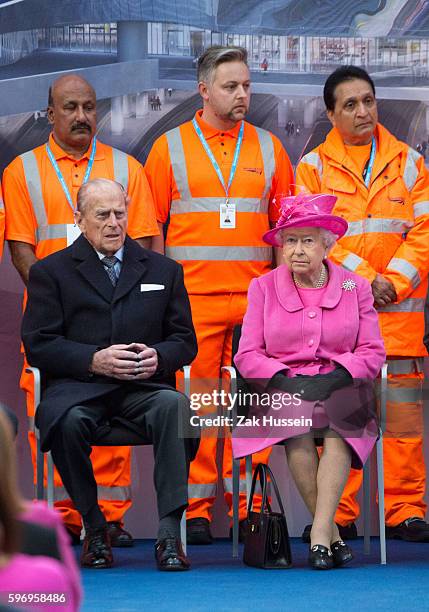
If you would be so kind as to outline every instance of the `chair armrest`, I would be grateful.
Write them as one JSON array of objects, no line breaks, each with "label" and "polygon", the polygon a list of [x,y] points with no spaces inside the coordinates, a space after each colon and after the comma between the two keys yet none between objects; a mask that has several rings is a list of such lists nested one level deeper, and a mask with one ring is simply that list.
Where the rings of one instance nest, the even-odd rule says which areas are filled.
[{"label": "chair armrest", "polygon": [[191,379],[190,375],[191,371],[191,367],[190,365],[186,365],[181,368],[181,370],[184,375],[184,391],[185,395],[189,398],[191,393]]},{"label": "chair armrest", "polygon": [[[220,370],[229,373],[231,386],[230,391],[232,395],[237,395],[237,374],[236,369],[232,366],[222,366]],[[237,402],[234,402],[232,410],[232,421],[235,425],[237,418]]]},{"label": "chair armrest", "polygon": [[[34,386],[34,415],[40,403],[41,397],[41,374],[39,369],[31,366],[26,367],[26,372],[32,374],[33,378]],[[35,431],[34,423],[33,428]]]},{"label": "chair armrest", "polygon": [[387,386],[388,378],[387,380],[388,367],[388,363],[386,362],[382,365],[380,377],[381,376],[380,402],[380,426],[381,434],[383,434],[385,430],[386,426],[387,396]]}]

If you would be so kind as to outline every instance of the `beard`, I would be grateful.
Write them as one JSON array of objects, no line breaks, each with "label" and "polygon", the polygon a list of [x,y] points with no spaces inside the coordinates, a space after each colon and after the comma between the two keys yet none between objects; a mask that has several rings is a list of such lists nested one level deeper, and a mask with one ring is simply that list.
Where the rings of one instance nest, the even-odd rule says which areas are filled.
[{"label": "beard", "polygon": [[234,116],[239,116],[244,118],[247,115],[248,109],[246,106],[241,106],[243,107],[236,108],[232,110],[230,114]]},{"label": "beard", "polygon": [[243,120],[247,114],[248,110],[249,109],[244,106],[243,107],[231,109],[224,117],[221,117],[226,120],[229,120],[236,123],[237,122]]}]

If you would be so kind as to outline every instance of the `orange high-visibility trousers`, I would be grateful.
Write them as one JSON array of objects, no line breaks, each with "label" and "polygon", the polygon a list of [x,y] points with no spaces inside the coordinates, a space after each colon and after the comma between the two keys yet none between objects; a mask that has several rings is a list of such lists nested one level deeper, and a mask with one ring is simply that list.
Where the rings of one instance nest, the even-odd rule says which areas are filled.
[{"label": "orange high-visibility trousers", "polygon": [[[124,513],[132,506],[131,493],[131,447],[114,447],[94,447],[91,456],[94,472],[98,487],[98,503],[107,521],[123,522]],[[54,504],[56,509],[61,512],[62,518],[67,528],[77,534],[80,533],[82,525],[81,516],[74,506],[66,490],[56,469],[54,469]],[[20,383],[21,388],[26,392],[27,410],[30,421],[34,423],[34,398],[33,379],[32,375],[25,372],[27,364],[25,360]],[[34,473],[34,484],[36,481],[36,439],[32,425],[28,434]],[[45,463],[45,487],[46,485],[46,461]]]},{"label": "orange high-visibility trousers", "polygon": [[[415,371],[406,374],[388,374],[388,393],[386,425],[383,439],[385,483],[385,517],[387,526],[394,526],[413,516],[424,518],[427,507],[424,501],[426,481],[423,447],[423,423],[422,396],[423,372]],[[362,482],[362,470],[352,470],[339,505],[335,519],[340,525],[346,525],[356,520],[359,514],[359,505],[355,499]]]},{"label": "orange high-visibility trousers", "polygon": [[[198,342],[198,356],[192,364],[191,373],[191,391],[195,392],[203,390],[210,392],[214,389],[218,389],[222,366],[231,365],[232,353],[232,337],[234,326],[241,323],[247,306],[247,293],[232,293],[230,294],[190,295],[192,314]],[[201,440],[197,456],[191,464],[188,489],[189,495],[189,506],[187,510],[187,518],[204,517],[211,521],[211,510],[216,497],[218,476],[218,471],[216,459],[218,442],[220,435],[216,436],[214,428],[201,431]],[[222,475],[224,483],[224,498],[230,509],[232,504],[232,458],[230,437],[226,436],[224,442]],[[240,471],[240,491],[239,519],[243,520],[247,514],[245,489],[244,491],[245,468],[243,459]],[[268,463],[271,448],[254,454],[252,460],[255,465],[260,462]],[[254,508],[260,508],[261,497],[254,495]]]}]

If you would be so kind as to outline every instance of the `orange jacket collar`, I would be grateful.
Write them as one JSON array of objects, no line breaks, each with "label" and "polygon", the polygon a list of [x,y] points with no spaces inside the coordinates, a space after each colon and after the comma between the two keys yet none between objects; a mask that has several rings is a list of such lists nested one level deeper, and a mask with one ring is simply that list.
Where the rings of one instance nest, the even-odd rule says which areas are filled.
[{"label": "orange jacket collar", "polygon": [[[90,156],[92,144],[92,140],[86,152],[82,156],[79,160],[72,157],[61,148],[56,142],[53,137],[52,132],[49,137],[49,146],[54,156],[57,161],[64,158],[73,159],[73,161],[78,161],[82,160],[86,159],[88,160]],[[104,155],[101,149],[99,141],[97,140],[95,160],[99,160],[104,159]]]},{"label": "orange jacket collar", "polygon": [[[376,127],[375,134],[377,142],[377,153],[373,169],[374,176],[380,172],[384,167],[402,151],[400,143],[397,139],[392,136],[388,130],[378,123]],[[325,154],[340,165],[344,166],[354,172],[354,165],[347,153],[343,140],[337,128],[332,128],[326,138],[324,150]]]},{"label": "orange jacket collar", "polygon": [[195,115],[195,118],[198,124],[202,131],[204,136],[207,140],[216,136],[220,134],[228,136],[237,139],[241,123],[240,121],[230,130],[220,130],[213,127],[204,121],[203,121],[201,117],[203,110],[198,110]]}]

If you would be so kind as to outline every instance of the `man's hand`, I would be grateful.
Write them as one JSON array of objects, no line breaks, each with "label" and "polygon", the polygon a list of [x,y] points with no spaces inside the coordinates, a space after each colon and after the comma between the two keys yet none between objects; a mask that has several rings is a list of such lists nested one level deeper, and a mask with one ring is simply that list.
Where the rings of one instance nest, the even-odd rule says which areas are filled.
[{"label": "man's hand", "polygon": [[372,294],[373,292],[375,306],[384,306],[388,304],[397,300],[397,296],[396,291],[393,284],[378,273],[372,283]]},{"label": "man's hand", "polygon": [[135,378],[135,373],[138,361],[138,357],[136,353],[133,349],[129,350],[132,345],[120,344],[116,344],[96,352],[95,351],[90,368],[92,373],[124,380],[131,380]]},{"label": "man's hand", "polygon": [[114,345],[98,351],[94,354],[90,370],[92,373],[129,381],[134,380],[141,380],[150,378],[155,372],[158,366],[158,356],[156,350],[148,347],[144,344],[138,343],[133,343],[128,345],[122,344]]},{"label": "man's hand", "polygon": [[147,379],[154,375],[158,367],[158,355],[156,350],[147,346],[147,345],[140,343],[133,343],[130,347],[135,350],[139,360],[134,379]]}]

